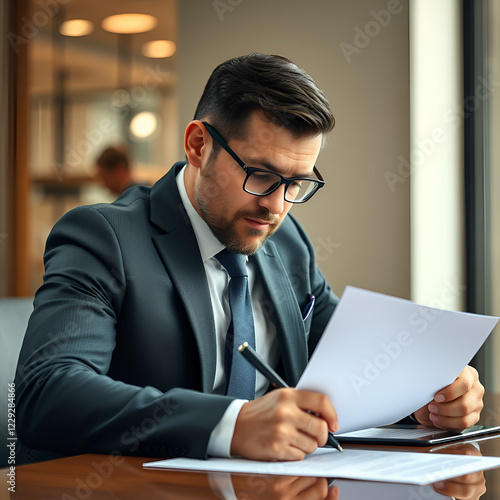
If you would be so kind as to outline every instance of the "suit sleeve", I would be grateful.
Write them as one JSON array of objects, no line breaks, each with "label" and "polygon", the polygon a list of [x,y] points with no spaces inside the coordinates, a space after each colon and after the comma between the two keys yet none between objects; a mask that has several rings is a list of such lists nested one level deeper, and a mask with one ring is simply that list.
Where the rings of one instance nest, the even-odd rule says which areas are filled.
[{"label": "suit sleeve", "polygon": [[184,456],[206,458],[210,434],[233,399],[179,388],[164,393],[154,387],[137,387],[107,377],[116,340],[116,325],[126,287],[126,282],[119,242],[107,219],[94,207],[81,207],[65,215],[54,227],[46,243],[44,283],[36,294],[34,306],[20,355],[16,376],[17,430],[20,443],[30,448],[66,454],[94,453],[113,453],[157,457]]}]

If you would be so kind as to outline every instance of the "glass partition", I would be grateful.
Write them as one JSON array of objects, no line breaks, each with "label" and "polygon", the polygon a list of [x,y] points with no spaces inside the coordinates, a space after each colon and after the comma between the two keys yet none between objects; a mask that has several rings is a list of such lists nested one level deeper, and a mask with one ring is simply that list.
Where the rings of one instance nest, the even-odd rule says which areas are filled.
[{"label": "glass partition", "polygon": [[[73,0],[46,2],[31,0],[30,9],[15,43],[24,43],[28,50],[29,104],[29,168],[31,180],[30,211],[30,285],[32,293],[40,285],[43,269],[43,248],[48,232],[56,220],[68,210],[78,205],[112,200],[130,183],[152,184],[167,171],[178,156],[178,131],[176,85],[176,55],[177,5],[175,0],[147,0],[134,3],[130,13],[130,3],[119,0]],[[95,166],[98,158],[107,147],[116,147],[128,156],[130,167],[129,182],[107,181],[115,172],[110,162],[105,173]]]}]

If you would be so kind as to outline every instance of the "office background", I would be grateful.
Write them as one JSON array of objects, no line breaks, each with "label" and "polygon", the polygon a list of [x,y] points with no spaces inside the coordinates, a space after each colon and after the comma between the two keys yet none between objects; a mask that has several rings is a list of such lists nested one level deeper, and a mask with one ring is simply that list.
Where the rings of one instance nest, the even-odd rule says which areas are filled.
[{"label": "office background", "polygon": [[[0,295],[32,295],[41,281],[43,243],[54,221],[74,205],[112,199],[94,179],[93,160],[110,143],[125,142],[132,149],[137,179],[152,184],[175,161],[183,158],[181,137],[212,68],[228,58],[253,51],[286,55],[311,74],[332,104],[337,123],[316,165],[328,184],[309,204],[292,209],[311,237],[321,267],[337,295],[349,284],[444,308],[498,314],[500,240],[496,233],[500,182],[495,166],[499,151],[495,141],[500,115],[498,93],[498,0],[308,0],[159,0],[98,2],[94,0],[1,0],[0,89],[2,112],[0,119]],[[130,35],[111,34],[100,27],[103,17],[124,12],[153,14],[159,22],[151,31]],[[498,390],[500,376],[493,367],[497,345],[493,337],[477,361],[489,390]],[[95,24],[92,32],[79,38],[58,33],[64,20],[88,18]],[[141,52],[145,42],[160,39],[175,42],[177,51],[169,57],[151,58]],[[135,116],[145,112],[157,124],[150,135],[130,129]],[[467,140],[474,144],[472,161]]]}]

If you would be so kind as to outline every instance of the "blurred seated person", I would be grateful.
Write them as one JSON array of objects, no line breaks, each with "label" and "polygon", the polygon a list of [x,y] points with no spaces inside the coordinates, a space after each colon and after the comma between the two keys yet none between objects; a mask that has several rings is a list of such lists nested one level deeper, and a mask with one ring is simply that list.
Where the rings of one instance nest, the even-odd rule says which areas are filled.
[{"label": "blurred seated person", "polygon": [[134,180],[131,173],[130,158],[129,153],[125,147],[114,147],[112,146],[105,149],[96,160],[97,176],[100,182],[114,194],[120,195],[129,188],[137,184]]}]

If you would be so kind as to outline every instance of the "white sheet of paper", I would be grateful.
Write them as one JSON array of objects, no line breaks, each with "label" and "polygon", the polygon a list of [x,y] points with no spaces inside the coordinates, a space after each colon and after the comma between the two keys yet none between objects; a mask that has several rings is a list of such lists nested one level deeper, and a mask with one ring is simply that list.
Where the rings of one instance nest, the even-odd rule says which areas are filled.
[{"label": "white sheet of paper", "polygon": [[207,460],[176,458],[142,464],[144,468],[188,470],[211,472],[225,472],[255,474],[304,476],[337,478],[424,485],[467,474],[500,466],[500,458],[459,455],[395,452],[354,449],[346,449],[343,453],[330,449],[319,449],[301,461],[285,462],[265,462],[234,458],[211,458]]},{"label": "white sheet of paper", "polygon": [[337,412],[341,433],[391,424],[405,417],[432,400],[436,392],[452,383],[480,348],[498,321],[496,317],[449,311],[419,305],[410,301],[352,287],[347,287],[332,316],[318,345],[297,385],[297,389],[310,390],[328,395]]}]

